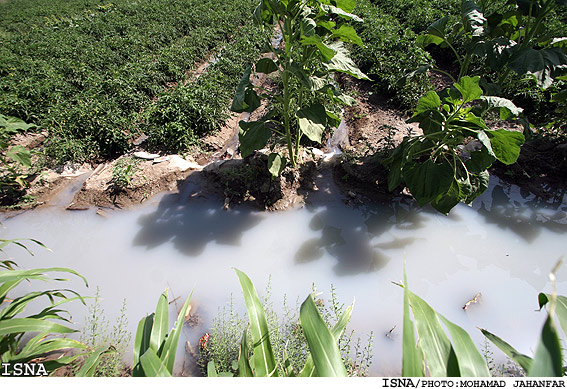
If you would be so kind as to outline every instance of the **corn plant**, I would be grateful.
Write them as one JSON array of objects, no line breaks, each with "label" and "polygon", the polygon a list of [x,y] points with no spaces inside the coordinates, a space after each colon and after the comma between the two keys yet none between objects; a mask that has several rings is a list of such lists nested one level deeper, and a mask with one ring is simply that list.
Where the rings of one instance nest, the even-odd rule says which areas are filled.
[{"label": "corn plant", "polygon": [[[17,266],[15,262],[10,260],[1,260],[0,265],[0,284],[0,363],[6,364],[9,373],[14,363],[25,363],[35,360],[55,351],[81,351],[74,355],[63,356],[57,359],[48,359],[42,362],[46,370],[49,374],[58,368],[74,362],[85,355],[84,351],[90,351],[88,346],[76,340],[60,336],[77,332],[66,325],[71,322],[70,314],[59,306],[79,299],[84,304],[85,297],[70,289],[54,289],[35,291],[19,296],[8,297],[8,293],[12,291],[23,282],[37,280],[50,282],[55,281],[66,281],[65,279],[49,277],[47,273],[66,273],[78,277],[88,286],[85,278],[74,270],[56,267],[25,270],[16,270]],[[102,355],[109,351],[108,347],[100,347],[89,356],[77,374],[81,376],[91,376]],[[47,297],[48,304],[44,304],[40,312],[22,316],[29,304]],[[16,244],[31,253],[20,240],[2,240],[0,242],[0,252],[7,244]],[[36,333],[31,339],[26,340],[26,335]],[[45,248],[41,242],[31,239],[35,243]]]},{"label": "corn plant", "polygon": [[[367,79],[350,58],[344,43],[362,45],[361,39],[347,21],[361,22],[360,18],[351,13],[357,3],[353,0],[262,0],[254,12],[254,21],[270,32],[266,34],[266,52],[273,56],[260,58],[254,66],[255,73],[269,74],[277,73],[282,85],[279,93],[273,93],[253,84],[250,80],[252,69],[247,68],[237,88],[231,107],[234,112],[253,112],[260,107],[262,98],[267,98],[272,104],[273,110],[259,120],[250,122],[240,121],[239,137],[242,157],[246,157],[256,150],[264,148],[273,134],[279,137],[287,147],[287,159],[282,153],[271,153],[268,160],[268,168],[273,176],[279,176],[288,162],[293,166],[297,164],[302,137],[320,144],[325,129],[338,125],[339,117],[327,106],[331,103],[340,104],[353,104],[353,99],[341,92],[331,77],[331,73],[342,72],[360,79]],[[282,34],[283,48],[274,47],[269,39],[275,23]]]},{"label": "corn plant", "polygon": [[[407,276],[404,273],[404,299],[402,376],[425,376],[426,366],[431,375],[440,377],[457,376],[477,377],[490,376],[488,364],[476,347],[470,336],[465,330],[448,320],[407,288]],[[538,377],[560,377],[564,375],[561,344],[556,326],[556,315],[565,334],[567,335],[567,296],[557,296],[555,289],[555,275],[556,267],[550,275],[553,285],[553,294],[542,294],[538,296],[540,307],[549,306],[547,317],[541,332],[540,340],[533,358],[520,353],[500,338],[481,328],[485,337],[525,370],[528,376]],[[410,318],[410,306],[416,324]],[[415,339],[416,332],[420,342]],[[447,329],[446,333],[443,326]]]},{"label": "corn plant", "polygon": [[167,332],[169,325],[169,306],[168,295],[167,290],[160,295],[155,312],[141,319],[138,325],[134,344],[133,367],[133,376],[172,377],[177,347],[178,343],[184,321],[191,308],[189,304],[192,293],[185,302],[171,331]]},{"label": "corn plant", "polygon": [[[308,296],[301,306],[300,311],[300,320],[310,352],[302,369],[298,372],[294,370],[290,361],[285,357],[282,370],[278,368],[269,335],[269,331],[265,313],[255,288],[248,276],[235,268],[243,291],[249,317],[253,348],[251,351],[248,346],[248,330],[244,330],[241,342],[239,357],[237,362],[238,368],[235,375],[242,377],[273,377],[278,376],[278,370],[283,371],[285,376],[291,377],[296,376],[306,377],[317,376],[334,376],[343,377],[347,375],[337,342],[349,321],[353,308],[352,304],[345,310],[333,328],[329,329],[316,306],[312,296]],[[215,364],[212,360],[208,366],[208,376],[232,376],[231,372],[217,372]]]}]

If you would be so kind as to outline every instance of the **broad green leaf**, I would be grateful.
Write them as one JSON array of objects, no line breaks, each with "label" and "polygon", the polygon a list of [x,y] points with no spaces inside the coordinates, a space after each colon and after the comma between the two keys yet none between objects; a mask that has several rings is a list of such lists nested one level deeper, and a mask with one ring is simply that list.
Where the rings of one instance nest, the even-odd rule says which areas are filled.
[{"label": "broad green leaf", "polygon": [[268,158],[268,169],[274,178],[280,176],[286,165],[286,158],[281,155],[282,154],[276,153],[271,153]]},{"label": "broad green leaf", "polygon": [[362,39],[357,34],[355,29],[351,26],[345,25],[341,25],[341,27],[336,30],[332,32],[331,38],[337,38],[344,42],[351,43],[355,44],[362,47],[363,45]]},{"label": "broad green leaf", "polygon": [[166,338],[168,332],[169,322],[169,313],[168,294],[166,289],[159,297],[155,313],[154,320],[150,336],[150,348],[156,353],[159,357],[161,353],[161,348]]},{"label": "broad green leaf", "polygon": [[449,20],[449,18],[450,17],[446,16],[442,18],[437,20],[433,23],[427,28],[427,32],[432,35],[442,38],[445,38],[447,34],[447,27]]},{"label": "broad green leaf", "polygon": [[508,66],[519,75],[530,74],[534,76],[539,86],[545,89],[552,85],[556,70],[567,67],[567,56],[560,47],[555,47],[539,50],[528,47],[517,51],[511,58]]},{"label": "broad green leaf", "polygon": [[102,355],[106,353],[111,352],[107,346],[102,346],[94,350],[85,361],[83,365],[76,375],[78,377],[93,377],[99,364],[101,360]]},{"label": "broad green leaf", "polygon": [[306,108],[301,109],[296,112],[299,127],[302,133],[306,135],[311,140],[319,143],[321,142],[321,138],[327,122],[327,117],[325,107],[320,104],[314,104]]},{"label": "broad green leaf", "polygon": [[471,77],[467,76],[463,76],[458,82],[454,84],[455,88],[461,93],[464,103],[466,103],[478,99],[482,96],[483,92],[479,85],[480,76]]},{"label": "broad green leaf", "polygon": [[356,5],[356,0],[336,0],[335,3],[337,7],[348,13],[352,13]]},{"label": "broad green leaf", "polygon": [[308,37],[304,37],[300,40],[302,45],[312,45],[316,47],[320,53],[322,57],[323,61],[327,62],[331,60],[335,55],[335,50],[329,46],[324,43],[319,35],[312,35]]},{"label": "broad green leaf", "polygon": [[24,147],[20,145],[11,147],[6,153],[6,156],[12,160],[19,163],[25,167],[30,168],[31,166],[31,153]]},{"label": "broad green leaf", "polygon": [[[335,340],[338,341],[349,322],[351,317],[352,312],[354,307],[354,301],[351,305],[346,308],[337,322],[331,330],[331,332]],[[304,366],[300,373],[299,377],[309,377],[316,376],[316,371],[312,356],[309,354],[307,358]]]},{"label": "broad green leaf", "polygon": [[301,83],[307,88],[311,90],[313,90],[314,87],[312,83],[311,79],[307,73],[306,73],[302,67],[302,65],[294,61],[288,68],[291,73],[296,76]]},{"label": "broad green leaf", "polygon": [[144,376],[149,377],[171,377],[171,375],[167,369],[165,365],[150,347],[140,358],[140,363],[143,370]]},{"label": "broad green leaf", "polygon": [[271,130],[267,127],[263,121],[258,121],[250,122],[240,121],[239,123],[240,129],[239,134],[240,148],[242,157],[245,157],[253,153],[254,151],[259,150],[265,147],[271,135]]},{"label": "broad green leaf", "polygon": [[430,159],[422,163],[407,163],[403,168],[403,177],[412,195],[421,207],[434,200],[448,191],[453,181],[453,169],[451,165],[446,162],[439,164],[435,163]]},{"label": "broad green leaf", "polygon": [[257,72],[267,74],[269,74],[273,72],[278,70],[278,66],[276,64],[272,59],[268,58],[261,58],[256,64],[255,68]]},{"label": "broad green leaf", "polygon": [[551,101],[556,102],[562,102],[567,100],[567,89],[564,90],[559,92],[553,95]]},{"label": "broad green leaf", "polygon": [[210,377],[218,377],[217,370],[216,372],[216,367],[214,361],[209,361],[207,365],[207,376]]},{"label": "broad green leaf", "polygon": [[324,64],[330,72],[331,71],[342,72],[350,75],[358,79],[370,80],[370,78],[361,71],[356,65],[350,57],[348,52],[342,43],[343,42],[336,42],[329,46],[336,51],[336,53],[329,62],[325,63]]},{"label": "broad green leaf", "polygon": [[13,134],[20,131],[26,131],[32,128],[38,127],[34,124],[29,124],[18,118],[9,116],[1,115],[0,113],[0,127],[4,127],[6,132]]},{"label": "broad green leaf", "polygon": [[416,325],[418,336],[420,340],[420,347],[423,351],[431,376],[436,377],[447,377],[459,375],[459,369],[453,348],[449,339],[443,329],[434,310],[424,301],[408,290],[409,298]]},{"label": "broad green leaf", "polygon": [[454,349],[457,359],[461,376],[466,377],[490,377],[491,375],[485,360],[476,347],[469,334],[463,329],[438,313],[438,316],[447,328],[451,337],[453,349]]},{"label": "broad green leaf", "polygon": [[438,45],[438,46],[445,42],[445,39],[432,34],[425,34],[417,37],[416,42],[416,44],[420,47],[424,49],[431,44]]},{"label": "broad green leaf", "polygon": [[238,364],[238,377],[253,377],[254,375],[250,366],[248,358],[249,352],[247,344],[247,329],[244,329],[239,351]]},{"label": "broad green leaf", "polygon": [[537,347],[534,358],[528,371],[528,376],[533,377],[562,377],[563,375],[561,344],[559,338],[552,315],[548,315],[542,330],[540,341]]},{"label": "broad green leaf", "polygon": [[277,376],[277,372],[275,359],[269,337],[269,331],[263,307],[258,296],[255,288],[247,275],[235,268],[243,291],[251,328],[252,339],[254,346],[253,351],[254,367],[257,377],[264,377]]},{"label": "broad green leaf", "polygon": [[173,374],[173,371],[178,342],[182,331],[183,325],[187,316],[189,315],[191,308],[190,301],[192,297],[192,291],[189,296],[186,300],[179,314],[173,328],[167,337],[164,345],[160,355],[160,358],[163,362],[170,373]]},{"label": "broad green leaf", "polygon": [[346,377],[347,375],[341,355],[335,338],[328,328],[321,316],[310,294],[300,307],[300,319],[318,377]]},{"label": "broad green leaf", "polygon": [[140,362],[140,357],[149,349],[150,345],[150,336],[153,325],[154,315],[153,313],[140,320],[137,329],[134,343],[133,356],[133,376],[143,376],[143,371]]},{"label": "broad green leaf", "polygon": [[507,99],[495,96],[483,96],[482,98],[487,104],[490,110],[495,108],[499,110],[500,117],[502,120],[506,120],[511,117],[516,117],[520,115],[523,111],[523,109],[518,107],[511,101]]},{"label": "broad green leaf", "polygon": [[509,344],[497,336],[483,329],[480,330],[485,336],[487,338],[505,354],[522,367],[526,372],[530,370],[530,367],[532,363],[532,359],[525,355],[520,353],[514,348]]},{"label": "broad green leaf", "polygon": [[499,130],[487,130],[485,131],[489,138],[490,138],[492,149],[496,158],[503,163],[508,165],[514,163],[517,159],[520,153],[521,147],[525,140],[524,135],[520,132],[501,129]]},{"label": "broad green leaf", "polygon": [[260,105],[260,100],[258,96],[254,90],[251,81],[250,83],[251,68],[247,67],[237,87],[236,92],[231,105],[231,111],[240,113],[245,112],[252,112],[257,109]]},{"label": "broad green leaf", "polygon": [[[557,316],[560,326],[567,337],[567,297],[563,296],[556,296],[556,300],[555,313]],[[540,309],[544,307],[551,299],[551,295],[542,293],[538,294],[538,298]]]},{"label": "broad green leaf", "polygon": [[419,99],[414,116],[416,116],[421,113],[425,113],[433,110],[437,111],[441,105],[441,100],[438,94],[434,91],[429,91]]},{"label": "broad green leaf", "polygon": [[72,333],[77,331],[68,327],[64,326],[60,324],[40,319],[28,318],[15,318],[11,319],[7,319],[0,321],[0,335],[5,335],[29,332],[65,333]]},{"label": "broad green leaf", "polygon": [[354,14],[347,12],[340,8],[330,5],[326,4],[322,4],[321,7],[322,10],[328,13],[335,14],[343,18],[348,20],[352,20],[357,22],[361,22],[363,21],[361,18]]},{"label": "broad green leaf", "polygon": [[406,271],[404,262],[404,306],[403,329],[402,376],[405,377],[425,377],[425,368],[424,357],[422,349],[416,344],[414,324],[410,317],[410,312],[408,286]]},{"label": "broad green leaf", "polygon": [[484,24],[486,23],[486,19],[483,14],[480,7],[472,0],[467,0],[462,2],[461,9],[461,13],[464,26],[466,31],[470,31],[473,36],[479,36],[483,35],[484,31]]}]

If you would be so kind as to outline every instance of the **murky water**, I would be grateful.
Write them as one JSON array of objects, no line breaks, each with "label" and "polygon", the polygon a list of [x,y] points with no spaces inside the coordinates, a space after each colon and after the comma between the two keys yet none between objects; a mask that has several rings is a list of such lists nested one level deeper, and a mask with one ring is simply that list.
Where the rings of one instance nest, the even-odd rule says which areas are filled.
[{"label": "murky water", "polygon": [[[548,273],[558,258],[566,254],[567,200],[562,193],[554,201],[545,202],[514,187],[501,186],[494,179],[489,190],[470,207],[459,205],[448,217],[417,208],[411,201],[402,200],[386,204],[361,204],[340,195],[329,179],[323,179],[304,208],[280,213],[255,212],[243,206],[224,211],[222,199],[205,198],[194,183],[188,182],[181,193],[162,195],[131,211],[106,211],[107,217],[96,216],[95,211],[63,211],[58,207],[45,208],[2,220],[1,238],[32,237],[45,243],[52,251],[34,247],[34,258],[14,246],[5,251],[23,267],[65,266],[75,269],[87,277],[91,286],[87,291],[78,281],[72,284],[79,291],[93,296],[96,285],[101,288],[105,313],[111,319],[117,316],[123,299],[127,300],[129,327],[133,334],[140,317],[154,310],[159,294],[167,287],[171,296],[184,298],[194,289],[194,307],[203,319],[201,326],[184,330],[192,345],[207,330],[219,306],[226,304],[232,293],[243,311],[244,305],[234,267],[247,273],[260,291],[264,290],[270,275],[274,302],[279,303],[285,293],[289,301],[306,298],[314,282],[325,298],[332,283],[342,302],[349,303],[356,299],[351,325],[363,339],[373,330],[375,336],[372,375],[398,375],[401,363],[402,289],[391,282],[401,280],[405,259],[410,288],[448,318],[468,330],[480,346],[483,338],[476,327],[485,328],[502,337],[522,352],[532,354],[545,314],[536,311],[538,291],[549,291]],[[558,275],[558,292],[567,295],[567,269],[563,266]],[[73,315],[79,329],[84,322],[85,310],[77,304]],[[480,292],[482,300],[465,311],[461,306]],[[384,335],[395,326],[391,337]]]}]

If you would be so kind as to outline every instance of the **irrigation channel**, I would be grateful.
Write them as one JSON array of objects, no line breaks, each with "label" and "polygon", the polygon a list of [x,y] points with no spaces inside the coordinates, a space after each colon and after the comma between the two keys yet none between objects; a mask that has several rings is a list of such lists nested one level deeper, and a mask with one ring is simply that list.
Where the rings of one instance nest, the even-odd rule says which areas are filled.
[{"label": "irrigation channel", "polygon": [[[566,249],[567,201],[564,195],[547,202],[493,177],[489,189],[470,206],[459,205],[447,217],[419,207],[411,201],[399,199],[387,204],[359,203],[345,204],[347,198],[335,187],[330,175],[323,171],[317,184],[319,190],[311,194],[303,208],[277,213],[258,212],[241,205],[224,211],[222,199],[201,195],[199,186],[189,178],[178,194],[167,193],[153,198],[143,205],[127,211],[106,211],[106,218],[96,214],[96,209],[84,211],[64,211],[65,194],[53,205],[14,216],[2,215],[0,238],[35,238],[46,244],[52,251],[30,246],[36,254],[32,258],[19,247],[8,247],[5,252],[24,268],[56,266],[73,268],[88,278],[91,287],[87,290],[79,281],[71,284],[78,292],[93,296],[96,285],[100,287],[106,316],[112,321],[118,315],[123,299],[127,301],[129,328],[134,335],[137,322],[154,309],[160,292],[169,287],[170,297],[181,297],[171,308],[171,326],[175,308],[193,289],[193,307],[203,320],[198,326],[184,328],[186,339],[181,341],[178,362],[182,362],[185,342],[196,345],[200,336],[209,329],[218,308],[226,305],[232,295],[240,311],[246,311],[234,267],[247,272],[261,294],[271,275],[272,299],[277,307],[286,294],[288,302],[303,301],[315,284],[325,300],[329,297],[330,284],[335,287],[341,302],[348,304],[356,299],[351,326],[363,340],[374,331],[372,375],[396,375],[400,374],[402,333],[402,289],[391,282],[402,280],[405,259],[410,288],[448,318],[468,330],[480,348],[483,338],[477,327],[484,328],[502,337],[521,352],[532,356],[545,315],[537,310],[537,293],[551,290],[547,274]],[[84,323],[86,309],[79,304],[70,304],[77,329]],[[558,275],[558,293],[567,295],[567,269],[563,266]],[[479,292],[482,299],[464,311],[462,306]]]}]

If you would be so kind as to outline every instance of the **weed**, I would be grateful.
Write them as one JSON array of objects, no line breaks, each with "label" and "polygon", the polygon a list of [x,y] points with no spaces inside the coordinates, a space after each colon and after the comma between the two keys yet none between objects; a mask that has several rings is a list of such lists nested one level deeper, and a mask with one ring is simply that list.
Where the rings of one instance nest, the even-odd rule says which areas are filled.
[{"label": "weed", "polygon": [[127,330],[128,323],[126,313],[126,300],[123,301],[119,316],[116,320],[112,330],[109,330],[109,323],[104,314],[104,310],[101,305],[100,289],[97,286],[97,289],[94,301],[88,308],[88,315],[85,319],[86,324],[81,334],[81,340],[93,350],[105,345],[114,348],[115,352],[104,354],[97,366],[94,376],[101,377],[117,377],[122,375],[126,368],[126,366],[123,361],[124,353],[129,344],[131,335]]},{"label": "weed", "polygon": [[119,191],[128,188],[132,183],[133,178],[139,170],[138,166],[140,160],[134,157],[128,156],[130,157],[123,157],[118,160],[113,168],[112,173],[111,185],[115,191]]}]

